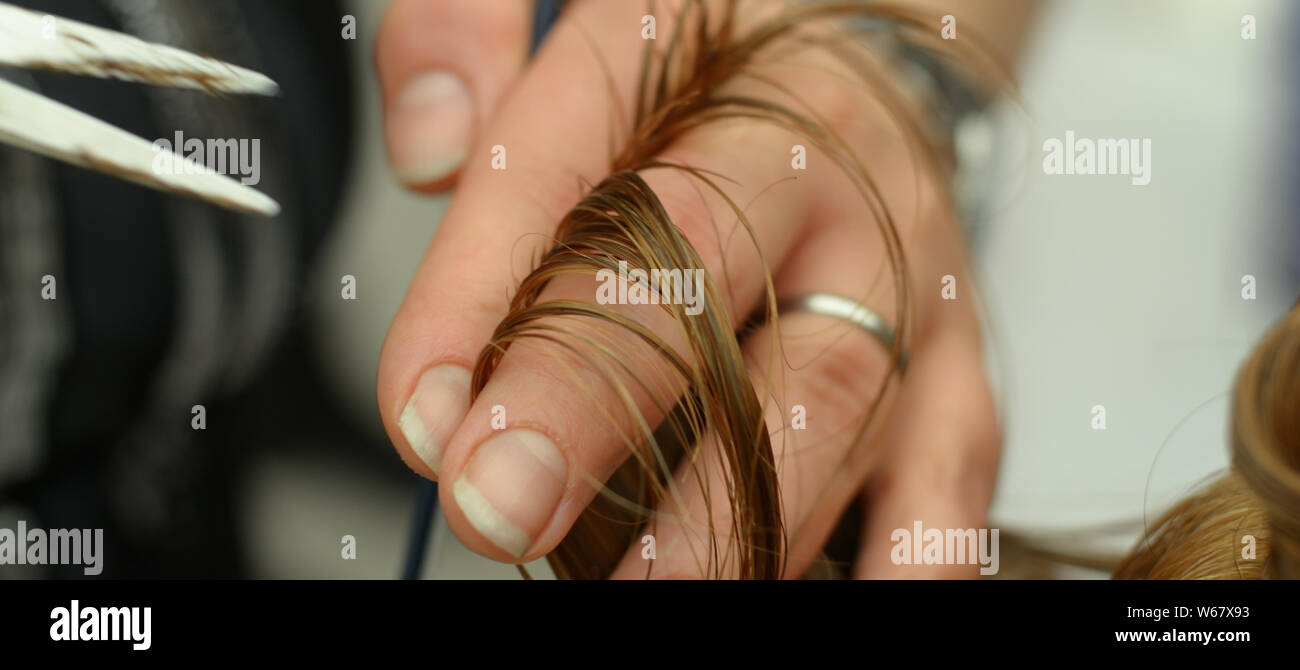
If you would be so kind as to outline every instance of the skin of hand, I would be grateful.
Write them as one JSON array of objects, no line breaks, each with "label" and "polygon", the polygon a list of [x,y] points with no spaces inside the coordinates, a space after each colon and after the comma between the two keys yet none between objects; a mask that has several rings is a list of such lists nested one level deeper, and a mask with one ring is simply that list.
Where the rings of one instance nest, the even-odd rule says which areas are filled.
[{"label": "skin of hand", "polygon": [[[579,182],[596,183],[609,171],[610,98],[602,58],[626,110],[633,100],[642,47],[641,3],[573,1],[531,63],[526,58],[533,4],[520,0],[395,0],[380,25],[375,57],[384,100],[386,138],[394,173],[410,188],[433,193],[455,187],[453,200],[390,328],[380,359],[377,393],[384,426],[402,459],[419,474],[440,481],[440,501],[452,530],[469,548],[493,559],[517,563],[537,559],[557,545],[596,492],[589,479],[606,477],[628,455],[612,424],[597,419],[592,397],[576,390],[545,353],[520,343],[513,347],[471,407],[469,370],[508,308],[508,297],[580,195]],[[907,375],[888,384],[877,416],[861,441],[850,439],[889,369],[888,351],[870,335],[838,319],[795,311],[781,316],[783,356],[770,371],[772,337],[757,333],[745,343],[745,356],[761,400],[766,397],[789,543],[787,576],[796,577],[809,567],[846,506],[865,495],[867,514],[854,577],[975,577],[978,565],[896,565],[890,560],[891,532],[920,520],[926,528],[983,528],[995,483],[1001,442],[994,405],[981,362],[980,336],[962,237],[952,215],[878,105],[832,76],[808,76],[837,65],[809,56],[764,72],[787,83],[845,137],[870,170],[899,229],[914,306]],[[892,321],[897,308],[883,242],[857,190],[830,158],[808,145],[807,171],[791,172],[791,146],[810,143],[789,131],[747,119],[722,123],[685,135],[663,157],[724,174],[727,194],[746,207],[762,257],[745,234],[729,235],[734,218],[724,202],[673,170],[648,170],[643,174],[728,297],[728,313],[743,315],[763,297],[762,262],[772,270],[777,296],[830,291],[860,301]],[[726,510],[709,511],[685,470],[677,478],[686,494],[656,524],[657,556],[650,571],[634,545],[614,576],[699,577],[707,514],[726,525]],[[791,431],[789,406],[807,407],[807,430]],[[940,297],[945,274],[957,279],[957,300]],[[496,405],[507,408],[507,430],[491,428]],[[658,35],[669,35],[672,7],[662,8]],[[498,149],[505,149],[506,170],[491,166]]]}]

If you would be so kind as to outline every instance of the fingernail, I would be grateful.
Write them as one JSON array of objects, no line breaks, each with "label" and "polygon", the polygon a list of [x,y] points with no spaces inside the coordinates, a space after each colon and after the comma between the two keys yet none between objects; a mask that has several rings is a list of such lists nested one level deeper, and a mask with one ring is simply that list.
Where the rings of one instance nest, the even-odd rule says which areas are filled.
[{"label": "fingernail", "polygon": [[553,515],[565,489],[566,467],[564,458],[551,440],[540,433],[531,430],[515,429],[496,434],[481,445],[453,487],[454,498],[463,513],[476,530],[493,543],[517,558],[522,557]]},{"label": "fingernail", "polygon": [[445,363],[429,369],[419,379],[415,389],[399,417],[398,426],[408,443],[419,457],[432,468],[435,474],[439,473],[443,448],[451,435],[464,419],[468,411],[471,379],[470,371],[460,366]]},{"label": "fingernail", "polygon": [[458,77],[448,72],[432,71],[412,77],[397,94],[388,110],[386,119],[390,156],[396,174],[405,184],[416,185],[431,182],[452,173],[463,163],[468,150],[473,123],[473,106],[468,89]]}]

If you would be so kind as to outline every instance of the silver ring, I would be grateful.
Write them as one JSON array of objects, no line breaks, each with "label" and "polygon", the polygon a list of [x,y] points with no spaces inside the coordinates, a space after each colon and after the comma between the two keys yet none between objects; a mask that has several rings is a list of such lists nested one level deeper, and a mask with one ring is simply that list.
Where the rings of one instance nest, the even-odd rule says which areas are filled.
[{"label": "silver ring", "polygon": [[[895,342],[895,333],[880,314],[860,303],[838,295],[826,293],[813,293],[782,299],[778,302],[778,310],[782,312],[800,310],[847,320],[868,332],[883,344],[892,353]],[[907,363],[906,352],[900,349],[899,356],[899,373],[903,374]]]}]

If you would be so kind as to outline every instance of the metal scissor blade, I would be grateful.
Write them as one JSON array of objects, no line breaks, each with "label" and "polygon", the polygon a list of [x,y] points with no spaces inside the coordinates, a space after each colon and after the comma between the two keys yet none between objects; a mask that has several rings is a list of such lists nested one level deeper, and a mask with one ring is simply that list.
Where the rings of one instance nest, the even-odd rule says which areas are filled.
[{"label": "metal scissor blade", "polygon": [[30,69],[40,69],[178,87],[201,89],[213,93],[247,93],[273,95],[279,92],[277,84],[265,75],[212,58],[197,55],[178,48],[146,42],[132,36],[59,17],[54,17],[0,2],[0,64]]},{"label": "metal scissor blade", "polygon": [[199,199],[236,210],[272,216],[279,212],[279,205],[270,197],[195,161],[157,148],[150,142],[79,111],[0,78],[0,141],[80,166],[104,172],[151,187]]}]

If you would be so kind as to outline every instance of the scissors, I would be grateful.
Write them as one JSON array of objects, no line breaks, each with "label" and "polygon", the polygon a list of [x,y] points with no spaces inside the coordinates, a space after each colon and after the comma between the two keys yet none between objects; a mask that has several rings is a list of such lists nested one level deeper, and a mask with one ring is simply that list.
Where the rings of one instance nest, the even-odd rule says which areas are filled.
[{"label": "scissors", "polygon": [[[278,203],[269,196],[178,153],[171,162],[184,169],[157,170],[154,166],[159,147],[140,137],[0,77],[0,142],[82,167],[106,173],[156,189],[206,201],[224,208],[271,217],[281,211]],[[0,66],[60,72],[200,90],[212,95],[243,94],[277,95],[280,87],[270,78],[257,72],[177,48],[147,42],[123,33],[0,3]]]}]

